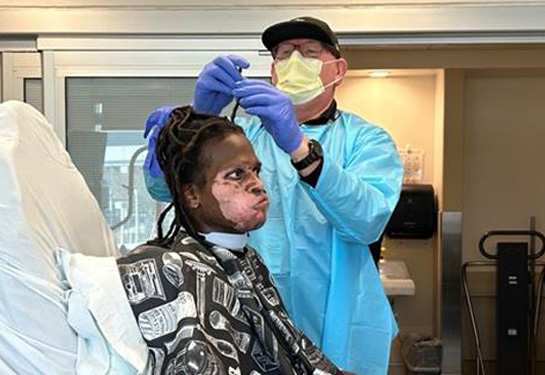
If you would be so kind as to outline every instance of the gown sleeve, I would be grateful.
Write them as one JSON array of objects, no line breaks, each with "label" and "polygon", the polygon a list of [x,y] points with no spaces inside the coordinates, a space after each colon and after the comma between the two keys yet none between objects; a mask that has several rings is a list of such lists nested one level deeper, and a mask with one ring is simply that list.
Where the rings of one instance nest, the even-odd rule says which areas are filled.
[{"label": "gown sleeve", "polygon": [[395,144],[387,132],[380,128],[372,125],[367,125],[364,130],[354,134],[355,140],[347,140],[354,145],[345,160],[345,165],[340,165],[324,151],[323,167],[317,184],[314,188],[306,183],[301,182],[306,190],[321,212],[332,224],[342,239],[346,241],[367,244],[374,242],[379,238],[398,200],[402,181],[403,169]]}]

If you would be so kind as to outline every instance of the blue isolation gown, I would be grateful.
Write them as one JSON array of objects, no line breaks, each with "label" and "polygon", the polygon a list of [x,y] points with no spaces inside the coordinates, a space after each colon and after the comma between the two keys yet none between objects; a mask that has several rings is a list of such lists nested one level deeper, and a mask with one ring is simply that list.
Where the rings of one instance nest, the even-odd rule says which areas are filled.
[{"label": "blue isolation gown", "polygon": [[387,373],[391,341],[397,333],[397,326],[367,244],[378,240],[399,198],[403,171],[395,144],[384,130],[351,113],[339,111],[335,121],[322,125],[300,125],[307,138],[318,140],[324,151],[323,168],[315,188],[302,181],[290,162],[289,155],[281,150],[255,117],[249,119],[237,118],[237,123],[242,126],[263,165],[261,174],[271,202],[266,223],[262,228],[251,233],[249,242],[260,252],[274,277],[286,305],[297,326],[319,345],[330,359],[345,370],[361,375],[383,375]]}]

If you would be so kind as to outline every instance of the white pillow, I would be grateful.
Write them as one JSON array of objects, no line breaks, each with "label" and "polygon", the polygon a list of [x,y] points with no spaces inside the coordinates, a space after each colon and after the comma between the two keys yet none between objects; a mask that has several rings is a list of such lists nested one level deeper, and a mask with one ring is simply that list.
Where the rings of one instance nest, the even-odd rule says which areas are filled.
[{"label": "white pillow", "polygon": [[73,374],[78,354],[77,337],[66,321],[66,296],[57,274],[54,253],[59,246],[77,252],[101,256],[116,256],[117,251],[111,232],[103,218],[98,205],[83,179],[55,134],[52,127],[41,113],[25,103],[11,101],[0,104],[0,367],[2,374],[39,374],[45,372],[58,375]]},{"label": "white pillow", "polygon": [[58,250],[57,259],[61,277],[69,289],[68,306],[68,321],[77,333],[79,344],[85,354],[79,357],[83,359],[78,364],[78,374],[86,375],[107,374],[123,374],[142,373],[146,365],[148,354],[148,348],[142,336],[125,293],[114,257],[97,257],[80,254],[71,254],[64,250]]}]

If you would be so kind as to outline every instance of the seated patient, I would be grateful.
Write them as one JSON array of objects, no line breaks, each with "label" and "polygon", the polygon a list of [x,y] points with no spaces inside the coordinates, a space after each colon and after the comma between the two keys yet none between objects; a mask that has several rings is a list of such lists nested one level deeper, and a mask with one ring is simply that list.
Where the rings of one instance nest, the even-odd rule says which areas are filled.
[{"label": "seated patient", "polygon": [[[174,200],[158,221],[158,237],[118,260],[118,267],[125,290],[141,332],[150,350],[147,374],[219,375],[224,374],[264,375],[269,374],[343,374],[291,323],[268,270],[258,253],[246,244],[246,232],[259,228],[265,222],[268,200],[259,176],[260,164],[242,129],[225,118],[195,113],[190,106],[173,109],[157,140],[156,157]],[[166,234],[161,226],[169,209],[174,209],[174,219]]]}]

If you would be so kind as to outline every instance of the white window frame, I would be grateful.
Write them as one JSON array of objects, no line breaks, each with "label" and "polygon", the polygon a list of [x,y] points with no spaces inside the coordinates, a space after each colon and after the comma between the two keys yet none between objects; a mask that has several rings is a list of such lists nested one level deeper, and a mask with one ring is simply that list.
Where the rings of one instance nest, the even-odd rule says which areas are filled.
[{"label": "white window frame", "polygon": [[66,145],[66,79],[76,77],[106,77],[111,78],[130,77],[139,78],[162,77],[197,77],[204,65],[220,54],[235,54],[245,57],[251,64],[251,68],[244,72],[245,77],[259,77],[270,76],[271,55],[263,51],[259,40],[239,38],[235,39],[156,39],[144,38],[140,39],[84,38],[80,39],[68,38],[42,38],[38,40],[38,49],[48,48],[42,52],[43,69],[44,113],[52,124],[60,140]]},{"label": "white window frame", "polygon": [[41,54],[37,52],[2,52],[2,101],[15,100],[24,101],[25,97],[24,86],[25,79],[30,78],[42,78],[41,59]]}]

